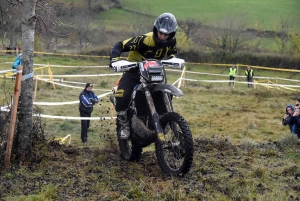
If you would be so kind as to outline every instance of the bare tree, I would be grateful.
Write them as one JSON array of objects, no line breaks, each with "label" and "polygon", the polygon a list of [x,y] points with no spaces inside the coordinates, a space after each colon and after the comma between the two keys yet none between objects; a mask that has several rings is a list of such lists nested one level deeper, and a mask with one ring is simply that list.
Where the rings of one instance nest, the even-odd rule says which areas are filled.
[{"label": "bare tree", "polygon": [[[53,0],[6,0],[2,5],[1,1],[0,12],[0,22],[1,28],[7,22],[7,18],[11,18],[13,12],[9,11],[16,9],[21,13],[20,20],[22,23],[22,58],[23,72],[21,88],[20,105],[18,116],[19,122],[17,132],[17,143],[18,156],[22,157],[29,151],[32,144],[32,131],[33,121],[32,117],[33,113],[33,69],[34,47],[35,32],[39,36],[43,29],[45,29],[54,34],[61,35],[60,33],[55,30],[58,24],[63,24],[55,14],[55,7],[63,5]],[[0,37],[5,37],[5,30],[1,29],[2,33]]]},{"label": "bare tree", "polygon": [[31,146],[32,141],[31,137],[32,129],[33,101],[33,69],[34,47],[34,34],[37,16],[35,13],[35,8],[37,0],[26,0],[22,5],[21,11],[22,13],[22,40],[23,52],[22,57],[23,71],[24,81],[22,78],[21,90],[20,103],[20,110],[18,116],[19,121],[17,135],[18,151],[18,155],[21,156],[29,150]]},{"label": "bare tree", "polygon": [[281,53],[283,53],[287,51],[288,43],[290,40],[290,34],[291,34],[293,30],[293,26],[292,22],[285,18],[281,17],[279,22],[277,23],[276,28],[277,35],[276,35],[275,39]]},{"label": "bare tree", "polygon": [[291,53],[294,54],[298,54],[299,56],[300,52],[300,34],[298,34],[294,32],[291,35]]},{"label": "bare tree", "polygon": [[245,39],[242,35],[246,25],[245,19],[243,14],[238,15],[240,16],[235,17],[231,16],[232,15],[227,16],[224,20],[217,22],[215,26],[216,27],[212,32],[211,36],[211,40],[213,44],[213,48],[217,51],[228,51],[233,53],[237,51],[238,47],[242,45],[246,38]]},{"label": "bare tree", "polygon": [[188,18],[188,19],[184,21],[180,21],[179,23],[179,27],[182,29],[185,34],[187,38],[187,40],[188,40],[194,36],[197,31],[197,30],[201,28],[201,22],[198,21],[194,19]]},{"label": "bare tree", "polygon": [[[16,1],[18,2],[1,1],[0,8],[0,37],[2,41],[2,45],[5,47],[11,47],[16,43],[17,37],[16,37],[18,32],[20,32],[20,27],[21,27],[19,19],[20,17],[20,13],[16,6],[21,2]],[[9,45],[5,44],[4,40],[3,39],[7,37],[9,41]],[[10,9],[8,8],[13,8],[16,7],[15,9]]]},{"label": "bare tree", "polygon": [[90,15],[88,10],[84,11],[86,12],[81,12],[80,14],[76,15],[75,20],[74,28],[76,29],[74,32],[74,37],[73,43],[77,45],[77,51],[80,53],[85,45],[86,48],[89,45],[90,39],[91,34],[92,30],[90,23],[91,20]]},{"label": "bare tree", "polygon": [[153,24],[156,18],[149,14],[148,15],[149,11],[147,13],[143,13],[135,11],[131,11],[133,12],[130,12],[128,16],[127,15],[128,20],[132,26],[134,35],[138,35],[147,33],[152,31],[153,29]]}]

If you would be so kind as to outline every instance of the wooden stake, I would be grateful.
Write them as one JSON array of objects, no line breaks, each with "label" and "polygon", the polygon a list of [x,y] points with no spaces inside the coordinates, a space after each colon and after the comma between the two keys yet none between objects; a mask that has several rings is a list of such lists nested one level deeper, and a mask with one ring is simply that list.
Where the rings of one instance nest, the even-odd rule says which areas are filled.
[{"label": "wooden stake", "polygon": [[18,66],[17,71],[16,79],[15,84],[14,94],[12,107],[11,111],[11,115],[9,131],[7,138],[7,143],[5,159],[5,167],[7,170],[10,166],[10,163],[12,147],[14,135],[15,126],[17,114],[17,110],[19,101],[20,92],[22,75],[23,66]]}]

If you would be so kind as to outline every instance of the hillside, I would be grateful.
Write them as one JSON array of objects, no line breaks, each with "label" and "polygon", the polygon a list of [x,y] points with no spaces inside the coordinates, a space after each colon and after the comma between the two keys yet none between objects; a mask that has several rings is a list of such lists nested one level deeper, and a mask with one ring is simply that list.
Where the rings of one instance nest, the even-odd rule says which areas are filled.
[{"label": "hillside", "polygon": [[264,1],[256,0],[249,1],[239,0],[234,1],[230,0],[204,0],[200,1],[196,0],[188,0],[184,1],[176,0],[166,0],[161,3],[161,1],[157,0],[142,2],[138,0],[120,0],[123,8],[138,11],[156,16],[164,12],[171,12],[180,20],[185,20],[189,18],[194,18],[208,25],[221,20],[230,15],[237,17],[242,13],[242,16],[247,19],[247,28],[257,28],[258,24],[268,30],[273,30],[275,26],[280,20],[282,17],[287,18],[294,22],[297,29],[300,31],[300,16],[299,12],[300,8],[300,1],[290,0],[285,1],[281,0],[268,0]]}]

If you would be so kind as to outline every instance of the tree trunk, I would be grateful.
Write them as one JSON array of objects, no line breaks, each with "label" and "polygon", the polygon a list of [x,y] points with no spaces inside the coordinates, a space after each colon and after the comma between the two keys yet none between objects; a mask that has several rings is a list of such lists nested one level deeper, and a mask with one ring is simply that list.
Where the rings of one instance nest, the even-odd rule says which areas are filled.
[{"label": "tree trunk", "polygon": [[[22,57],[23,73],[23,77],[21,85],[20,110],[18,116],[19,121],[17,135],[17,147],[18,155],[21,157],[29,151],[31,147],[32,143],[32,128],[33,122],[32,118],[33,112],[33,77],[29,76],[33,71],[34,45],[34,38],[36,19],[35,12],[36,0],[28,0],[24,1],[23,0],[22,15]],[[27,78],[25,77],[27,74]]]}]

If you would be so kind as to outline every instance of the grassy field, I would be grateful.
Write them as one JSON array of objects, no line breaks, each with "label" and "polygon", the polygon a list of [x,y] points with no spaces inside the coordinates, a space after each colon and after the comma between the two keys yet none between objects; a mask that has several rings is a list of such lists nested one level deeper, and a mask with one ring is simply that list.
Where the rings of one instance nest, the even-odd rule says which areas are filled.
[{"label": "grassy field", "polygon": [[[250,1],[236,0],[238,1],[226,0],[221,1],[215,0],[205,0],[201,1],[193,0],[182,1],[178,0],[166,0],[162,2],[158,0],[149,1],[129,0],[121,0],[123,7],[130,10],[137,10],[150,15],[156,16],[164,12],[171,12],[180,20],[191,18],[197,19],[205,24],[210,24],[216,21],[220,21],[228,15],[237,16],[241,13],[248,21],[247,28],[255,28],[257,22],[261,23],[262,26],[269,30],[273,30],[276,24],[280,19],[281,17],[286,18],[294,22],[297,29],[300,29],[299,23],[300,19],[299,11],[300,7],[300,2],[293,0],[289,0],[285,1],[281,0],[270,1],[272,0],[262,1],[256,0]],[[119,22],[123,18],[119,18],[121,11],[117,9],[107,10],[107,14],[101,16],[103,20],[109,20],[112,22]]]},{"label": "grassy field", "polygon": [[[289,90],[283,88],[275,89],[269,89],[261,85],[257,85],[256,89],[247,88],[246,83],[236,83],[234,88],[228,86],[228,72],[229,66],[209,66],[188,63],[185,78],[199,81],[185,81],[181,88],[185,95],[184,96],[174,100],[174,106],[178,112],[184,116],[190,124],[193,135],[197,137],[220,135],[228,137],[235,143],[239,143],[245,140],[249,140],[257,142],[262,141],[279,139],[288,132],[288,128],[281,126],[281,118],[284,113],[286,104],[290,103],[294,104],[299,94],[296,88]],[[38,81],[37,85],[36,102],[65,102],[78,100],[78,96],[86,82],[91,82],[95,85],[94,90],[97,95],[103,94],[110,91],[119,75],[115,76],[113,71],[108,68],[89,68],[80,66],[92,66],[107,65],[107,59],[73,59],[69,57],[41,56],[35,56],[35,64],[49,64],[55,80],[63,78],[65,86],[56,85],[56,90],[53,89],[53,85],[49,83]],[[45,119],[46,126],[45,130],[49,138],[66,136],[68,133],[73,135],[74,143],[81,146],[79,138],[80,134],[80,120],[56,119]],[[267,70],[254,68],[255,77],[263,77],[254,79],[261,83],[267,83],[268,80],[274,83],[295,85],[297,82],[275,79],[280,78],[299,80],[300,78],[299,73]],[[58,116],[62,116],[79,117],[78,104],[67,104],[65,105],[37,105],[42,114]],[[114,114],[107,96],[101,98],[100,105],[96,105],[92,116],[97,117],[107,117]],[[111,128],[111,120],[103,121],[92,121],[91,135],[96,137],[102,132],[102,128],[107,131],[107,134],[114,135],[114,128]],[[168,71],[168,83],[174,83],[180,76],[182,72]],[[1,56],[0,62],[12,61],[15,56],[7,57]],[[1,63],[0,70],[9,69],[11,64]],[[10,87],[10,93],[13,93],[13,84],[11,80],[6,80],[7,85]],[[239,67],[238,75],[244,75],[245,66]],[[245,82],[245,77],[237,77],[236,82]],[[55,65],[76,66],[71,68],[63,67],[55,67]],[[42,70],[36,70],[35,75],[41,74]],[[63,75],[77,75],[77,77],[68,77]],[[45,68],[43,72],[44,76],[48,74]],[[112,76],[100,76],[100,74],[106,74]],[[220,82],[207,82],[207,80],[218,81]],[[37,65],[34,67],[38,68],[41,66]],[[272,77],[268,79],[264,77]],[[75,86],[79,88],[71,88]]]},{"label": "grassy field", "polygon": [[[255,0],[246,2],[242,0],[233,1],[229,0],[217,1],[219,0],[201,0],[203,1],[193,0],[182,1],[178,0],[166,0],[162,2],[158,0],[149,1],[129,0],[121,0],[121,3],[124,9],[110,9],[106,11],[98,13],[93,20],[93,27],[99,27],[99,25],[104,25],[108,30],[125,29],[132,26],[132,20],[136,21],[136,15],[130,12],[132,11],[136,11],[153,16],[153,20],[160,14],[164,12],[170,12],[174,14],[178,20],[195,19],[206,25],[214,25],[215,22],[220,21],[230,15],[234,17],[243,18],[247,23],[246,28],[257,28],[258,25],[265,30],[275,30],[276,25],[280,20],[281,18],[288,19],[294,24],[294,29],[300,32],[300,24],[299,26],[300,16],[299,12],[300,6],[300,2],[295,0],[277,0],[273,1],[269,0],[263,1]],[[76,5],[82,5],[83,1],[75,1]]]},{"label": "grassy field", "polygon": [[[185,96],[173,100],[175,110],[183,116],[189,124],[193,135],[195,152],[193,165],[190,174],[181,178],[173,178],[163,174],[158,165],[153,150],[153,146],[147,147],[143,152],[141,161],[137,163],[130,163],[120,159],[115,132],[115,123],[110,120],[104,120],[99,118],[110,115],[111,105],[107,97],[101,98],[100,104],[95,106],[92,116],[101,120],[93,120],[88,134],[89,138],[88,144],[82,145],[80,138],[80,120],[42,118],[47,140],[72,134],[71,146],[61,146],[52,142],[45,144],[36,144],[26,163],[19,166],[14,166],[10,171],[0,170],[0,199],[5,200],[115,200],[251,200],[265,201],[300,200],[299,187],[300,168],[298,162],[300,158],[299,148],[296,144],[296,137],[289,132],[287,127],[282,126],[281,122],[287,102],[294,104],[300,92],[284,89],[268,89],[260,85],[255,89],[250,89],[243,83],[236,83],[235,87],[228,87],[228,82],[216,83],[210,83],[198,81],[187,81],[181,88]],[[84,76],[104,73],[109,74],[114,74],[110,68],[88,68],[83,66],[107,65],[107,59],[90,59],[48,56],[35,56],[35,64],[50,64],[53,75],[83,75],[76,78],[64,77],[65,85],[69,81],[82,83],[68,85],[83,87],[79,89],[56,85],[56,91],[50,83],[39,81],[37,91],[36,102],[64,102],[78,100],[78,95],[84,86],[85,81],[95,83],[94,91],[99,95],[110,89],[114,84],[116,77],[90,77]],[[184,77],[199,80],[228,80],[227,72],[229,67],[217,66],[208,66],[197,64],[187,64],[187,70],[221,75],[197,75],[186,72]],[[42,114],[78,117],[78,104],[52,106],[37,106]],[[264,76],[296,79],[300,76],[295,73],[261,70],[255,70],[256,76]],[[9,79],[0,78],[1,88],[0,104],[4,106],[3,97],[4,91],[13,93],[14,82]],[[2,56],[0,58],[0,71],[10,69],[12,65],[4,62],[12,62],[16,56]],[[180,77],[181,72],[167,71],[170,84],[174,82]],[[79,66],[70,68],[53,66],[58,64],[68,66]],[[296,84],[288,81],[277,81],[282,84]],[[243,71],[241,67],[238,74],[243,75]],[[244,78],[237,78],[236,81],[244,81]],[[40,74],[40,70],[36,70],[35,75]],[[2,167],[4,159],[0,163]]]}]

